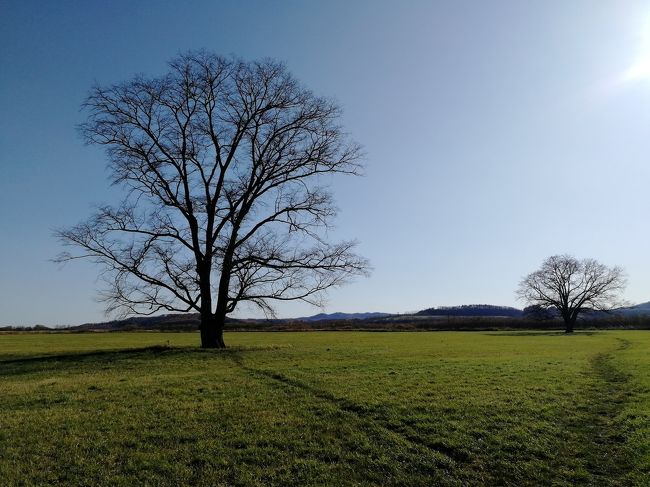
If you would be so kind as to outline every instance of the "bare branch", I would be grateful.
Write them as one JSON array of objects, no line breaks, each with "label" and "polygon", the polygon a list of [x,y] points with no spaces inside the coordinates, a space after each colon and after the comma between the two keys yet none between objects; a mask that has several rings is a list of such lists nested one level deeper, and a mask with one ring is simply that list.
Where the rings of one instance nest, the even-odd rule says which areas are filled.
[{"label": "bare branch", "polygon": [[594,310],[607,311],[621,306],[625,303],[620,297],[626,286],[626,278],[623,269],[619,267],[608,267],[592,259],[579,260],[569,255],[557,255],[548,258],[539,270],[528,275],[521,282],[517,291],[518,298],[530,305],[535,305],[544,308],[555,308],[562,317],[567,325],[567,332],[572,331],[574,323],[581,313]]},{"label": "bare branch", "polygon": [[301,85],[281,63],[267,59],[250,63],[201,51],[185,53],[171,62],[168,74],[155,78],[137,77],[121,84],[93,88],[83,105],[89,117],[78,129],[86,142],[106,147],[112,182],[125,188],[128,196],[118,208],[103,206],[87,222],[57,233],[62,241],[81,250],[80,254],[62,253],[58,261],[88,258],[102,266],[107,287],[102,294],[110,309],[130,313],[151,313],[161,310],[200,310],[203,329],[220,329],[226,316],[242,301],[249,301],[267,313],[272,313],[272,301],[297,299],[317,304],[326,290],[368,272],[368,261],[353,254],[354,242],[327,243],[324,234],[337,212],[330,194],[323,186],[322,176],[361,174],[361,149],[340,127],[341,110],[332,100],[316,96]]}]

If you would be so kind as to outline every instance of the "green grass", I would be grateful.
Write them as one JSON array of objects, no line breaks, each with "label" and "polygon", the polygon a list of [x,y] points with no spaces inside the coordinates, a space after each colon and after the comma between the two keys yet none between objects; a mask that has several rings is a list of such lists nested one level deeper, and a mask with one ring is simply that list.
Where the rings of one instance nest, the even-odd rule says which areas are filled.
[{"label": "green grass", "polygon": [[574,334],[522,333],[377,333],[337,332],[315,333],[227,333],[228,351],[197,350],[197,333],[0,334],[0,485],[17,485],[629,485],[650,484],[650,332],[628,331]]}]

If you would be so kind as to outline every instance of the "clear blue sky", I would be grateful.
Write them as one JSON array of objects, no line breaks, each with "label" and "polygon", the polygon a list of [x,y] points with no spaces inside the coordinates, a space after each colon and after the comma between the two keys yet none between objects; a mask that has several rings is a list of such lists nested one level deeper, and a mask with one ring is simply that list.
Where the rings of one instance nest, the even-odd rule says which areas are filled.
[{"label": "clear blue sky", "polygon": [[[284,60],[295,75],[318,94],[334,96],[344,108],[344,124],[367,151],[367,177],[336,182],[334,189],[341,212],[333,238],[359,238],[360,252],[372,260],[373,276],[331,293],[327,311],[370,311],[403,312],[431,306],[476,303],[516,305],[514,294],[518,281],[550,255],[564,252],[624,266],[629,276],[628,299],[634,302],[650,301],[650,3],[626,1],[375,1],[336,1],[39,2],[0,0],[0,324],[73,324],[104,319],[101,303],[95,302],[97,267],[77,262],[61,268],[48,261],[62,249],[52,235],[52,228],[72,225],[89,216],[92,204],[115,201],[119,193],[108,187],[102,149],[84,146],[74,130],[83,117],[78,106],[94,81],[104,84],[128,79],[137,73],[161,74],[167,61],[181,51],[202,48],[251,59],[268,56]],[[298,316],[318,311],[302,305],[280,307],[280,316]]]}]

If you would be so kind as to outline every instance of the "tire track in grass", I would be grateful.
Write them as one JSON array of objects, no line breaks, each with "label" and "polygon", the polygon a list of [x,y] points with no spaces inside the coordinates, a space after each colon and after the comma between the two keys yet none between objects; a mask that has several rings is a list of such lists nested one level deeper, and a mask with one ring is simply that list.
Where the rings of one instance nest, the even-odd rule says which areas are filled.
[{"label": "tire track in grass", "polygon": [[453,484],[460,482],[465,486],[468,479],[458,478],[452,480],[447,476],[451,470],[464,476],[459,464],[469,463],[472,459],[464,452],[437,442],[433,444],[425,439],[405,432],[397,426],[392,424],[383,417],[380,409],[370,405],[360,404],[345,398],[338,397],[329,392],[294,378],[289,377],[281,373],[253,368],[240,364],[244,370],[252,376],[267,381],[271,379],[276,385],[300,391],[308,398],[320,400],[334,407],[341,413],[350,417],[356,422],[361,424],[364,431],[381,438],[388,443],[402,444],[413,457],[414,462],[423,452],[432,457],[438,470],[429,474],[443,475],[443,481],[445,485],[449,482]]},{"label": "tire track in grass", "polygon": [[[584,392],[583,406],[577,409],[583,412],[573,422],[570,418],[565,418],[566,428],[571,438],[583,448],[578,450],[581,466],[584,470],[583,475],[573,479],[574,484],[615,487],[628,485],[626,476],[634,466],[634,453],[626,445],[627,434],[617,419],[633,393],[629,385],[629,376],[614,367],[612,363],[613,355],[630,347],[631,343],[627,339],[617,338],[619,346],[614,350],[597,354],[591,358],[588,373],[595,382],[588,386]],[[567,455],[570,459],[576,452],[569,448],[576,443],[570,443],[560,453],[560,460]]]},{"label": "tire track in grass", "polygon": [[[611,351],[593,355],[587,372],[595,381],[584,390],[583,406],[578,408],[578,414],[572,417],[568,415],[562,419],[572,441],[565,442],[564,447],[559,452],[559,472],[558,485],[626,486],[627,475],[633,467],[635,455],[626,444],[627,433],[618,422],[618,417],[633,394],[629,382],[629,376],[614,367],[612,363],[613,355],[630,347],[632,342],[618,337],[619,346]],[[386,419],[383,411],[378,407],[359,403],[343,398],[305,382],[277,372],[252,368],[240,363],[241,367],[249,374],[263,380],[271,380],[281,386],[301,391],[308,397],[317,399],[332,405],[346,415],[350,415],[367,430],[371,429],[376,434],[391,442],[404,442],[416,451],[425,451],[438,457],[446,457],[449,462],[441,462],[441,468],[453,467],[458,472],[464,470],[461,466],[472,462],[471,455],[464,451],[412,434]],[[583,472],[574,474],[567,471],[565,459],[574,455],[576,442],[583,447],[578,452],[578,463]]]},{"label": "tire track in grass", "polygon": [[433,462],[434,466],[422,464],[417,465],[422,469],[422,473],[429,475],[436,485],[467,485],[466,479],[450,478],[449,473],[455,469],[456,464],[467,462],[470,458],[463,452],[437,443],[435,448],[419,437],[406,434],[398,427],[389,423],[382,415],[380,408],[364,404],[360,404],[338,396],[300,380],[292,378],[278,372],[250,367],[246,365],[241,357],[237,355],[230,357],[241,369],[253,377],[267,383],[270,381],[285,388],[301,391],[308,398],[314,398],[335,408],[340,413],[348,416],[361,425],[367,436],[375,436],[390,444],[405,446],[413,462],[423,453],[428,454]]},{"label": "tire track in grass", "polygon": [[[607,482],[611,485],[627,485],[625,478],[634,465],[634,454],[626,445],[627,433],[619,422],[618,418],[633,394],[629,385],[629,376],[614,367],[612,363],[612,353],[608,354],[599,354],[592,360],[592,368],[603,384],[594,402],[595,406],[593,410],[595,427],[591,429],[591,439],[594,446],[593,460],[587,463],[596,483],[604,486]],[[624,351],[632,345],[629,340],[618,338],[620,345],[613,353]]]}]

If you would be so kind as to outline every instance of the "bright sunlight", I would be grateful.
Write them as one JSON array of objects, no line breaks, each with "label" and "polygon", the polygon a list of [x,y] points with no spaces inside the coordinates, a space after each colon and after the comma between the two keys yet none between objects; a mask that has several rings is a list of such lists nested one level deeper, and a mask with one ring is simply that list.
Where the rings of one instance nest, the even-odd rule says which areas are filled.
[{"label": "bright sunlight", "polygon": [[631,82],[646,80],[650,81],[650,16],[647,16],[640,35],[640,44],[637,59],[622,75],[622,81]]}]

